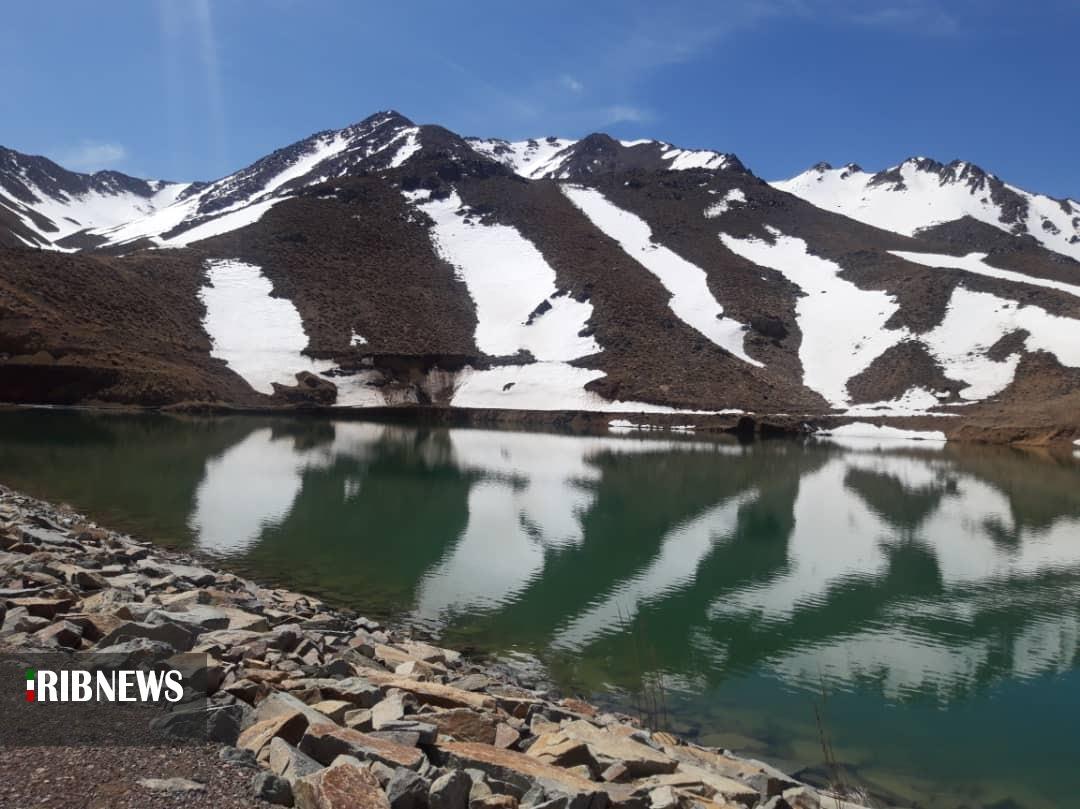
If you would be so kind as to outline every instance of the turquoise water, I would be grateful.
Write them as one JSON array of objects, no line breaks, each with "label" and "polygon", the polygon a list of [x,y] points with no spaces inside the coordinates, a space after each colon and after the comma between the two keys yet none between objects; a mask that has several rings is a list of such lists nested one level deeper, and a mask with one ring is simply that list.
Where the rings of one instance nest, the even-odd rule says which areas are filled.
[{"label": "turquoise water", "polygon": [[1008,449],[846,441],[736,443],[664,436],[575,436],[549,433],[401,427],[358,422],[239,418],[197,419],[38,411],[0,413],[0,483],[72,505],[102,521],[162,543],[199,550],[242,573],[317,593],[370,614],[413,622],[453,643],[486,651],[522,651],[540,657],[562,688],[614,704],[696,739],[760,756],[812,778],[824,771],[821,736],[829,737],[844,778],[893,801],[928,807],[1060,807],[1080,804],[1080,458]]}]

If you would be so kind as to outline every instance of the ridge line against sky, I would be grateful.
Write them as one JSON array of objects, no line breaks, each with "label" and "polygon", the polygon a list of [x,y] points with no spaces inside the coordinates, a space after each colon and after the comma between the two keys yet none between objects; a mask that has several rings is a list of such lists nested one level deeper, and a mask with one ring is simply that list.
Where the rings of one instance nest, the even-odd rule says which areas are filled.
[{"label": "ridge line against sky", "polygon": [[338,0],[123,0],[91,5],[69,0],[55,4],[18,4],[8,9],[0,37],[0,64],[8,88],[0,99],[0,143],[25,152],[45,154],[73,171],[112,168],[139,176],[186,180],[219,178],[314,132],[353,123],[380,109],[395,108],[419,123],[437,123],[461,134],[514,139],[605,131],[619,138],[657,138],[682,146],[736,153],[757,175],[773,180],[797,174],[820,160],[878,170],[920,153],[941,161],[966,159],[1021,187],[1059,197],[1080,198],[1080,165],[1073,145],[1080,121],[1076,92],[1080,4],[1066,0],[1033,1],[1018,15],[1005,0],[682,0],[661,5],[639,1],[584,4],[552,0],[541,7],[480,1],[459,8],[427,1],[399,6]]}]

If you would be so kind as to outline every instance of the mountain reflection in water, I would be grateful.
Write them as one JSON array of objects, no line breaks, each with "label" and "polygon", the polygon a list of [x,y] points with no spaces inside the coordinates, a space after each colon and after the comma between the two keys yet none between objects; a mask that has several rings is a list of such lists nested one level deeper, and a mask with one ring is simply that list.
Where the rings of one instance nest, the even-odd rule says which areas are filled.
[{"label": "mountain reflection in water", "polygon": [[[368,423],[239,419],[187,420],[60,413],[0,413],[0,482],[55,500],[62,500],[150,538],[190,545],[258,578],[306,590],[371,613],[414,621],[452,641],[492,650],[518,649],[540,655],[564,685],[587,693],[632,690],[643,676],[662,675],[682,722],[704,734],[722,732],[707,723],[743,723],[748,735],[765,733],[733,704],[715,719],[708,715],[731,692],[762,710],[800,693],[806,706],[823,692],[852,695],[871,726],[884,708],[962,712],[1006,685],[1076,682],[1080,636],[1080,463],[1070,456],[1038,456],[1012,449],[887,442],[772,441],[752,444],[675,438],[578,436],[469,429],[422,429]],[[1033,761],[1076,760],[1075,735],[1051,726],[1025,732]],[[1008,773],[1009,793],[1038,806],[1042,787]],[[763,748],[803,763],[808,753],[774,741]],[[938,762],[911,763],[928,779]]]}]

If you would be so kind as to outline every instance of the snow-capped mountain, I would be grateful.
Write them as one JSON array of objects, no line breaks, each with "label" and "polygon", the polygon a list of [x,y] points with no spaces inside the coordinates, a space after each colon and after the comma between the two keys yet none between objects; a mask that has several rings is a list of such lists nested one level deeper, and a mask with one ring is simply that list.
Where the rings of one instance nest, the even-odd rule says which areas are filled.
[{"label": "snow-capped mountain", "polygon": [[704,413],[784,420],[917,417],[952,435],[974,428],[1006,437],[1080,432],[1080,206],[1020,190],[971,164],[913,159],[878,174],[821,165],[791,180],[768,185],[729,153],[685,149],[657,140],[620,141],[598,132],[576,140],[553,137],[522,141],[470,138],[387,111],[340,130],[318,132],[215,182],[182,184],[138,180],[111,173],[76,175],[41,159],[4,151],[0,191],[0,401],[162,403],[199,400],[261,406],[296,403],[667,414],[683,423]]},{"label": "snow-capped mountain", "polygon": [[51,247],[76,232],[119,225],[173,204],[191,188],[191,184],[139,179],[114,171],[101,171],[90,175],[68,171],[45,157],[26,155],[0,146],[0,221],[8,222],[12,243]]},{"label": "snow-capped mountain", "polygon": [[945,165],[921,156],[872,174],[853,164],[837,169],[823,162],[790,179],[773,183],[774,187],[800,197],[817,206],[878,227],[907,235],[914,235],[921,229],[970,217],[1013,235],[1030,235],[1046,248],[1080,260],[1080,202],[1034,194],[1007,183],[971,163],[957,160]]}]

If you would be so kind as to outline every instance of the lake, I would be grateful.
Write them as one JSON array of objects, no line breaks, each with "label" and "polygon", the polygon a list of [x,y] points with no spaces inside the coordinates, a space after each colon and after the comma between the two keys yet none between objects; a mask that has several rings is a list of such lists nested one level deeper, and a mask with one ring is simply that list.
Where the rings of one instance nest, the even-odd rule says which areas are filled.
[{"label": "lake", "polygon": [[826,773],[823,736],[843,778],[900,801],[927,807],[1061,808],[1080,793],[1080,457],[1007,448],[849,439],[741,443],[665,433],[594,436],[249,417],[198,419],[44,411],[0,412],[0,482],[46,499],[68,503],[114,528],[216,557],[222,566],[267,582],[304,590],[377,617],[411,622],[453,644],[494,653],[518,652],[538,657],[561,688],[618,707],[706,744],[729,747],[815,779]]}]

